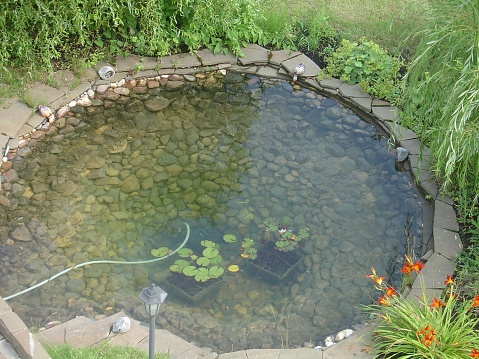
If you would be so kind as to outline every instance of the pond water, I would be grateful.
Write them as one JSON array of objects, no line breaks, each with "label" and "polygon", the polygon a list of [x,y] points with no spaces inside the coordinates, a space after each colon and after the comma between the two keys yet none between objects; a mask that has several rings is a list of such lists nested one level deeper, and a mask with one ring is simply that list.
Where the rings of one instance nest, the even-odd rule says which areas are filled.
[{"label": "pond water", "polygon": [[[395,170],[395,157],[385,140],[373,126],[337,102],[307,89],[296,91],[286,82],[228,72],[224,78],[218,75],[198,76],[197,81],[174,81],[176,86],[140,87],[99,95],[88,108],[75,108],[76,115],[57,121],[58,130],[31,148],[23,148],[13,162],[17,178],[11,186],[11,205],[1,217],[1,238],[10,238],[0,246],[0,295],[5,297],[33,285],[70,266],[91,260],[140,260],[153,258],[150,251],[161,246],[176,248],[185,236],[183,221],[191,226],[188,247],[197,249],[204,238],[216,242],[223,258],[223,267],[236,263],[240,269],[237,273],[227,272],[217,294],[196,304],[187,303],[171,294],[163,305],[158,321],[161,326],[191,341],[221,351],[257,348],[297,347],[309,341],[317,345],[328,335],[362,322],[361,306],[378,297],[365,277],[372,266],[395,282],[405,251],[405,227],[421,243],[421,199],[406,173]],[[55,319],[65,320],[79,314],[93,317],[122,310],[139,319],[145,319],[143,306],[137,297],[141,289],[153,282],[161,287],[169,273],[168,268],[177,257],[142,265],[93,265],[75,269],[41,287],[8,301],[25,322],[38,326]],[[300,250],[305,257],[285,283],[274,283],[247,269],[240,255],[241,239],[262,236],[261,223],[269,219],[289,217],[291,229],[307,228],[309,236]],[[233,233],[239,240],[235,243],[224,243],[222,236]]]}]

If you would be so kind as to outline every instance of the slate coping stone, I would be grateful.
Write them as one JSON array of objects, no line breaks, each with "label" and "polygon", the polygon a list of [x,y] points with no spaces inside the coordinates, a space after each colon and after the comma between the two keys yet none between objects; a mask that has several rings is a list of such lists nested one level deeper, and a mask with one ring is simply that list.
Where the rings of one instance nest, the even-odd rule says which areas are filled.
[{"label": "slate coping stone", "polygon": [[453,275],[455,267],[455,263],[443,256],[435,252],[431,257],[426,263],[424,268],[421,271],[421,275],[415,280],[413,284],[412,289],[422,288],[422,282],[424,282],[424,288],[433,289],[441,289],[445,287],[444,281],[446,280],[447,275]]},{"label": "slate coping stone", "polygon": [[450,231],[459,232],[459,227],[456,218],[456,214],[454,210],[452,205],[441,201],[436,201],[435,206],[434,222],[434,226],[437,227],[450,230]]},{"label": "slate coping stone", "polygon": [[439,254],[453,261],[463,248],[463,245],[459,235],[459,233],[442,228],[434,226],[433,228],[434,240],[434,250]]}]

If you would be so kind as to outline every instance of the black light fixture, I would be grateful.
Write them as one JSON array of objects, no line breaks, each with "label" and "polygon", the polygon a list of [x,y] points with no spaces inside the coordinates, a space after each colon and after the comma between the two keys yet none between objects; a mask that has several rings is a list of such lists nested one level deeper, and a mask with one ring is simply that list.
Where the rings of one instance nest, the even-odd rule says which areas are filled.
[{"label": "black light fixture", "polygon": [[155,335],[155,319],[159,312],[160,306],[165,300],[167,296],[167,293],[159,287],[153,283],[150,286],[143,289],[140,294],[139,297],[144,303],[146,313],[150,316],[149,341],[149,359],[153,359],[155,350],[154,351]]}]

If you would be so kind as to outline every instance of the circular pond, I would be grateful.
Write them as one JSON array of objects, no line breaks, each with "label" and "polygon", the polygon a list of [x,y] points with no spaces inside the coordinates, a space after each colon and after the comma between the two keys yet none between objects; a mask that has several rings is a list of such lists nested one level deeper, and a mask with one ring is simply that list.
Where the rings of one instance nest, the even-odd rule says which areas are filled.
[{"label": "circular pond", "polygon": [[[163,327],[191,341],[221,351],[255,348],[297,347],[308,341],[317,344],[328,335],[362,322],[361,305],[370,303],[375,294],[365,277],[372,266],[395,281],[405,250],[405,227],[421,244],[421,200],[406,173],[395,170],[395,155],[375,127],[335,101],[307,89],[294,91],[289,83],[233,73],[222,76],[216,73],[196,75],[196,80],[140,81],[133,86],[97,93],[91,107],[75,107],[72,115],[56,122],[49,135],[34,147],[21,149],[9,173],[10,207],[1,213],[0,229],[4,240],[0,250],[0,294],[5,297],[33,285],[73,265],[92,260],[138,261],[151,259],[166,247],[173,251],[183,240],[187,221],[191,231],[186,247],[215,262],[219,253],[223,261],[212,263],[226,270],[216,291],[192,303],[170,292],[157,321]],[[93,317],[122,310],[139,319],[145,319],[138,293],[152,282],[161,287],[170,275],[169,267],[179,258],[175,255],[159,262],[136,265],[98,264],[75,269],[8,302],[25,322],[38,327],[51,320],[64,320],[79,314]],[[284,279],[273,281],[250,266],[249,239],[257,245],[272,236],[283,243],[304,257]],[[182,258],[197,266],[197,257]]]}]

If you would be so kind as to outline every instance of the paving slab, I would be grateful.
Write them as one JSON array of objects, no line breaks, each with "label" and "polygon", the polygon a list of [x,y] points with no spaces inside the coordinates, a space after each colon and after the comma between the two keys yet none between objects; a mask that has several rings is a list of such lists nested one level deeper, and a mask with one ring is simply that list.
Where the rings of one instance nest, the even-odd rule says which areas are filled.
[{"label": "paving slab", "polygon": [[288,81],[286,80],[291,80],[291,76],[283,74],[279,74],[277,69],[274,68],[269,66],[259,66],[257,72],[255,73],[259,76],[267,78],[278,78]]},{"label": "paving slab", "polygon": [[352,97],[350,98],[352,102],[352,106],[354,106],[358,108],[367,113],[371,113],[371,96],[370,98],[368,94],[368,97]]},{"label": "paving slab", "polygon": [[443,289],[437,289],[427,288],[423,289],[420,287],[415,287],[410,290],[407,294],[406,299],[409,300],[418,304],[422,304],[425,298],[426,303],[430,303],[433,299],[434,298],[440,298],[443,292]]},{"label": "paving slab", "polygon": [[431,257],[426,263],[424,268],[421,270],[421,274],[418,278],[418,280],[415,280],[413,284],[412,289],[421,289],[424,284],[424,288],[431,289],[441,289],[445,287],[444,281],[446,280],[447,275],[453,276],[454,271],[455,267],[455,263],[443,256],[435,252]]},{"label": "paving slab", "polygon": [[256,44],[249,44],[245,47],[240,48],[240,50],[244,55],[238,58],[238,63],[243,66],[254,65],[264,65],[268,64],[268,55],[269,51],[267,49],[260,46]]},{"label": "paving slab", "polygon": [[396,122],[394,122],[386,121],[386,125],[395,136],[396,140],[401,141],[416,139],[418,139],[418,136],[411,130],[404,127]]},{"label": "paving slab", "polygon": [[22,100],[17,99],[11,103],[8,107],[0,110],[0,133],[7,136],[11,138],[16,137],[19,131],[32,115],[34,110],[21,101]]},{"label": "paving slab", "polygon": [[237,64],[237,57],[232,54],[214,54],[211,50],[207,49],[203,49],[196,52],[197,57],[203,66],[210,66],[222,64]]},{"label": "paving slab", "polygon": [[324,88],[329,89],[338,90],[339,88],[339,87],[345,82],[335,78],[327,78],[319,81],[320,86]]},{"label": "paving slab", "polygon": [[435,206],[434,222],[434,226],[450,230],[450,231],[459,232],[459,226],[457,222],[456,215],[452,204],[448,204],[444,202],[440,201],[436,201]]},{"label": "paving slab", "polygon": [[271,52],[272,56],[269,60],[269,62],[272,66],[279,67],[284,61],[289,60],[298,56],[302,54],[301,53],[297,51],[291,50],[277,50]]},{"label": "paving slab", "polygon": [[434,243],[434,250],[439,254],[445,257],[450,260],[455,260],[457,256],[463,249],[463,245],[459,235],[459,233],[445,229],[440,227],[435,226],[433,227]]},{"label": "paving slab", "polygon": [[280,65],[291,75],[293,75],[295,67],[302,62],[304,64],[305,70],[303,74],[297,77],[299,78],[310,77],[315,77],[320,74],[321,68],[306,55],[302,54],[293,58],[283,61]]},{"label": "paving slab", "polygon": [[398,109],[395,107],[387,106],[373,106],[372,109],[372,113],[381,120],[386,121],[393,121],[398,118]]},{"label": "paving slab", "polygon": [[338,89],[339,93],[344,97],[348,97],[348,98],[352,97],[359,98],[371,98],[369,94],[368,94],[364,91],[362,89],[359,85],[351,85],[346,83],[342,83]]},{"label": "paving slab", "polygon": [[115,65],[116,71],[121,72],[148,70],[151,70],[157,68],[158,62],[156,57],[144,57],[136,55],[130,55],[126,56],[120,56],[116,57],[116,63]]},{"label": "paving slab", "polygon": [[354,333],[345,340],[338,343],[328,348],[323,351],[323,359],[349,359],[353,358],[358,359],[370,359],[374,357],[369,351],[372,341],[371,336],[376,326],[375,324],[370,324]]},{"label": "paving slab", "polygon": [[[211,349],[207,348],[200,348],[173,334],[166,330],[158,329],[155,332],[155,352],[165,352],[169,354],[171,359],[194,359],[206,356],[211,353]],[[149,345],[149,338],[146,338],[137,344],[138,348],[148,351]]]},{"label": "paving slab", "polygon": [[174,55],[166,56],[159,59],[158,62],[160,68],[182,68],[197,67],[202,65],[195,54],[176,54]]}]

